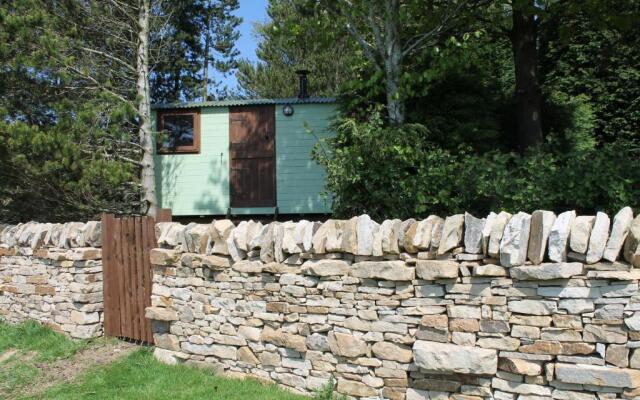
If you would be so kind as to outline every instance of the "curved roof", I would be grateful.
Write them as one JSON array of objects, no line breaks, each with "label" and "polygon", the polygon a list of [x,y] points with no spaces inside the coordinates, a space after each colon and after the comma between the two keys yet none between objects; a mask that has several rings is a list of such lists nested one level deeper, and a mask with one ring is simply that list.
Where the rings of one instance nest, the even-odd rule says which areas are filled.
[{"label": "curved roof", "polygon": [[311,97],[303,99],[296,97],[292,98],[266,99],[240,99],[232,100],[210,101],[186,102],[156,104],[152,105],[152,109],[169,109],[213,107],[245,106],[252,105],[274,105],[297,104],[312,104],[335,103],[337,98],[329,97]]}]

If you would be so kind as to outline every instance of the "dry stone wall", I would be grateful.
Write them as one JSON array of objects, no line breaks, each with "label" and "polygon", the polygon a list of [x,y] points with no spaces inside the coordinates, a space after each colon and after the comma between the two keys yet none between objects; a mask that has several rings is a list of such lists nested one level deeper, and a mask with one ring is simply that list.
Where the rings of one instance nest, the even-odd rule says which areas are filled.
[{"label": "dry stone wall", "polygon": [[103,308],[102,275],[100,232],[100,222],[92,221],[87,223],[48,224],[32,223],[6,226],[0,224],[0,317],[11,323],[18,323],[29,319],[38,321],[75,338],[89,338],[101,336],[103,332],[102,318]]},{"label": "dry stone wall", "polygon": [[418,220],[374,222],[366,214],[349,220],[308,221],[262,224],[247,220],[236,226],[226,219],[208,225],[161,223],[156,228],[160,247],[151,252],[154,275],[152,306],[145,311],[154,324],[157,357],[167,363],[184,362],[207,366],[230,375],[249,375],[308,393],[335,378],[338,392],[354,398],[418,399],[581,400],[640,397],[640,297],[638,290],[640,275],[640,217],[633,218],[632,209],[624,208],[611,220],[604,212],[593,216],[576,216],[575,212],[493,213],[482,219],[468,214]]}]

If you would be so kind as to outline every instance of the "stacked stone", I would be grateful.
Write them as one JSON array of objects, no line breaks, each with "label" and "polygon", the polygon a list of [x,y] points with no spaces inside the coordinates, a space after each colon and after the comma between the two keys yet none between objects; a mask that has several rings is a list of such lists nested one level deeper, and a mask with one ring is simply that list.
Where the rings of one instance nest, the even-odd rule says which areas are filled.
[{"label": "stacked stone", "polygon": [[102,321],[103,301],[101,252],[100,245],[100,222],[91,221],[87,223],[48,224],[30,223],[0,227],[0,316],[11,323],[18,323],[29,319],[38,321],[75,338],[89,338],[101,336],[103,331]]},{"label": "stacked stone", "polygon": [[433,215],[423,220],[388,220],[378,224],[365,215],[346,220],[308,221],[263,224],[246,220],[236,226],[226,219],[206,225],[157,224],[156,233],[161,247],[151,252],[154,275],[152,302],[146,317],[153,319],[158,358],[169,363],[184,362],[207,366],[231,375],[248,375],[281,384],[296,391],[311,392],[335,377],[338,392],[354,398],[421,399],[589,399],[634,398],[640,391],[640,306],[638,262],[640,220],[626,207],[614,217],[612,228],[605,214],[583,219],[570,212],[557,215],[543,210],[528,214],[492,213],[483,219],[464,214],[441,218]]}]

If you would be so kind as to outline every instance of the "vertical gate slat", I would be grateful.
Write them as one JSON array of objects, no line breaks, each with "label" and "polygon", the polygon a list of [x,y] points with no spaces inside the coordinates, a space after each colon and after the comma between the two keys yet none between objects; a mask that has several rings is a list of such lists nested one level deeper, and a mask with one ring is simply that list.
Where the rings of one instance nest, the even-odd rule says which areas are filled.
[{"label": "vertical gate slat", "polygon": [[113,238],[113,266],[112,270],[113,282],[115,287],[113,292],[114,296],[114,318],[117,327],[115,332],[118,336],[122,336],[122,328],[123,318],[121,310],[122,310],[124,303],[124,292],[122,289],[123,281],[121,275],[122,264],[121,257],[121,237],[120,220],[116,218],[112,218]]},{"label": "vertical gate slat", "polygon": [[136,334],[136,338],[142,338],[144,327],[144,307],[142,303],[144,295],[142,284],[142,266],[141,268],[144,246],[142,242],[142,225],[145,217],[135,217],[135,246],[136,250],[134,255],[135,257],[135,274],[134,287],[135,295],[134,299],[136,311],[134,318],[134,322]]},{"label": "vertical gate slat", "polygon": [[103,315],[104,331],[105,335],[112,335],[112,331],[113,329],[110,318],[111,313],[107,310],[112,310],[111,299],[111,290],[109,269],[111,265],[109,258],[112,254],[110,233],[112,233],[109,227],[109,214],[103,214],[101,218],[102,247],[103,283],[103,306],[105,311]]},{"label": "vertical gate slat", "polygon": [[127,273],[127,267],[126,263],[128,250],[126,232],[126,224],[123,218],[117,218],[119,233],[119,245],[118,249],[119,269],[118,273],[119,279],[119,289],[120,299],[119,303],[120,307],[120,326],[121,336],[129,337],[128,325],[127,302],[128,294],[127,285],[128,281],[126,273]]},{"label": "vertical gate slat", "polygon": [[130,304],[130,318],[129,320],[131,327],[130,327],[132,338],[137,338],[139,334],[139,328],[137,320],[138,309],[136,299],[137,295],[136,258],[136,254],[139,249],[136,242],[136,233],[135,228],[137,221],[137,217],[128,217],[128,226],[130,238],[129,247],[129,279],[131,294],[128,300]]},{"label": "vertical gate slat", "polygon": [[127,281],[127,337],[132,339],[135,335],[133,328],[133,317],[134,311],[133,300],[133,280],[134,278],[132,260],[131,254],[135,251],[135,247],[132,246],[133,240],[133,228],[132,230],[133,217],[128,217],[124,220],[127,233],[127,242],[126,263],[127,269],[126,273]]},{"label": "vertical gate slat", "polygon": [[[142,273],[143,293],[144,293],[143,302],[144,307],[151,306],[152,280],[152,267],[150,261],[150,249],[156,247],[155,234],[155,222],[153,218],[149,217],[145,217],[143,220],[142,241],[144,252],[141,268]],[[142,316],[144,323],[144,331],[143,336],[148,343],[154,343],[153,335],[151,327],[151,321]]]}]

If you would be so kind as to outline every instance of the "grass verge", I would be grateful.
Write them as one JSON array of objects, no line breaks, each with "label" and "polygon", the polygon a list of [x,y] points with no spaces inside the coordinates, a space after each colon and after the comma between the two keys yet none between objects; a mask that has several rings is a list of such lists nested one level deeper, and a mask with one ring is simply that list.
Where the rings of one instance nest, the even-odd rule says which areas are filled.
[{"label": "grass verge", "polygon": [[227,400],[253,399],[268,400],[300,400],[309,398],[286,392],[273,385],[264,385],[251,379],[241,380],[229,379],[216,376],[205,370],[184,365],[170,366],[158,362],[153,356],[151,348],[142,348],[109,365],[90,371],[72,383],[55,386],[31,399],[54,399],[58,400],[93,399],[103,399],[138,400],[142,399],[191,400],[204,399]]}]

